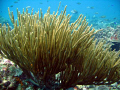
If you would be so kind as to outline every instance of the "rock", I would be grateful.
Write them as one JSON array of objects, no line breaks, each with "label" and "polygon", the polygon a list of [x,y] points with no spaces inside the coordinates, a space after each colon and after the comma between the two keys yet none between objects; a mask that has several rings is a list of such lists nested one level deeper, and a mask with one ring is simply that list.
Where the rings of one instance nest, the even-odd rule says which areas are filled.
[{"label": "rock", "polygon": [[109,90],[109,88],[107,86],[103,85],[99,86],[98,87],[97,85],[96,90]]}]

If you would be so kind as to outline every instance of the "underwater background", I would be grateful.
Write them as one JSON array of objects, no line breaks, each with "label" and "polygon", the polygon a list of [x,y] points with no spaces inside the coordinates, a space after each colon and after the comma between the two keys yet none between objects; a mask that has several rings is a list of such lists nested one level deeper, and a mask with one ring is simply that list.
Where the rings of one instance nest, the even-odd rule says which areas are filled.
[{"label": "underwater background", "polygon": [[[5,0],[0,0],[0,23],[5,24],[9,23],[9,25],[13,28],[12,22],[10,20],[8,12],[8,6],[11,12],[12,10],[15,18],[16,20],[17,18],[17,12],[16,7],[22,14],[23,9],[23,7],[25,11],[27,7],[29,13],[31,13],[32,8],[34,8],[33,13],[37,12],[41,8],[44,15],[50,5],[50,11],[52,15],[53,11],[55,11],[56,12],[58,8],[59,4],[60,1],[61,1],[61,5],[59,9],[59,15],[61,11],[65,9],[64,8],[67,4],[67,13],[65,14],[69,14],[72,16],[70,22],[71,23],[72,23],[78,18],[80,14],[83,14],[85,16],[88,23],[90,26],[92,23],[92,27],[96,29],[96,30],[103,29],[94,36],[99,40],[104,39],[106,42],[111,44],[111,48],[116,50],[117,51],[119,50],[120,46],[120,0]],[[13,63],[6,59],[5,58],[3,62],[2,59],[4,58],[0,56],[0,73],[2,73],[7,74],[6,73],[8,70],[11,76],[13,75],[19,77],[22,73],[21,69],[19,68],[12,67],[12,69],[10,68],[9,69],[6,67],[6,63],[9,64],[13,65]],[[117,83],[107,86],[104,85],[100,86],[91,85],[89,86],[78,86],[74,88],[70,88],[69,90],[78,90],[81,88],[85,90],[87,90],[87,88],[89,88],[88,90],[94,90],[95,87],[96,89],[97,90],[120,90],[120,82],[115,82]],[[20,83],[24,82],[18,78],[17,79],[19,83]],[[29,88],[24,90],[31,90],[33,89],[28,89],[31,87],[27,87]],[[13,71],[11,70],[14,70],[14,74]],[[1,79],[0,82],[1,84]],[[4,72],[5,70],[6,72]],[[20,90],[19,88],[18,90]],[[111,88],[113,89],[110,89]]]}]

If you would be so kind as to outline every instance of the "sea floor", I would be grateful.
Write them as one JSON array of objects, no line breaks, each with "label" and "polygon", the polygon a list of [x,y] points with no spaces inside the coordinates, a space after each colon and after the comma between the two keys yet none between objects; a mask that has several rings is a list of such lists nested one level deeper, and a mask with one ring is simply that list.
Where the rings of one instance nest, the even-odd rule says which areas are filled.
[{"label": "sea floor", "polygon": [[[10,60],[6,59],[1,56],[0,57],[0,90],[42,90],[40,89],[35,89],[33,85],[25,80],[25,77],[23,80],[22,76],[23,78],[24,75],[21,76],[21,74],[23,74],[23,73],[21,69],[12,62]],[[96,85],[78,85],[75,87],[73,87],[66,90],[120,90],[120,83],[118,82],[115,83],[110,85],[98,85],[100,86]]]}]

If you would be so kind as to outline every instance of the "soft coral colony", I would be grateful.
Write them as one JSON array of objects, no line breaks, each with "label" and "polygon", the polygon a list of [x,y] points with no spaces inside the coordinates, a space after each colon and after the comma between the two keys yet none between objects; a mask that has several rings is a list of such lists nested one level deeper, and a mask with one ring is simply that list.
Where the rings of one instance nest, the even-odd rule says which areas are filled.
[{"label": "soft coral colony", "polygon": [[[22,13],[21,15],[17,8],[17,16],[18,20],[14,20],[14,16],[12,11],[11,13],[8,7],[9,15],[11,20],[14,25],[14,27],[11,31],[9,24],[1,26],[3,25],[0,24],[0,52],[3,57],[7,58],[12,61],[20,67],[23,71],[31,80],[33,82],[40,88],[45,89],[43,88],[54,89],[65,89],[70,87],[74,87],[76,85],[81,85],[94,84],[98,85],[105,84],[110,84],[116,82],[120,79],[120,59],[119,57],[120,51],[116,52],[111,50],[109,45],[105,47],[104,46],[104,42],[100,41],[96,44],[97,40],[94,40],[94,34],[96,33],[94,29],[90,30],[91,28],[86,21],[86,18],[83,18],[83,15],[80,15],[77,20],[73,23],[69,24],[70,19],[71,15],[66,15],[66,7],[58,16],[58,10],[57,13],[53,12],[53,14],[50,14],[50,7],[49,7],[46,14],[42,15],[42,11],[40,8],[40,18],[39,15],[39,11],[34,14],[32,10],[31,15],[26,8],[26,12],[24,12],[24,8]],[[59,11],[59,6],[58,9]]]}]

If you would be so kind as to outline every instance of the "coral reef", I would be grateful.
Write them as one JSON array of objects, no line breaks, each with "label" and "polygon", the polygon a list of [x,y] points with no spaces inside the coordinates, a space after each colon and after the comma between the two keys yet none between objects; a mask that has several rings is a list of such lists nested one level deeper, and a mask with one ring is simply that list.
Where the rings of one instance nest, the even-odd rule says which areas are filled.
[{"label": "coral reef", "polygon": [[116,28],[110,27],[102,28],[102,30],[95,34],[95,38],[99,39],[98,40],[98,41],[102,40],[106,41],[107,45],[109,43],[111,46],[112,50],[116,49],[114,50],[119,51],[120,45],[120,25],[117,25]]},{"label": "coral reef", "polygon": [[15,77],[19,77],[22,73],[21,69],[18,67],[16,67],[16,65],[14,63],[7,59],[1,57],[0,60],[0,89],[2,90],[13,88],[16,83],[16,81]]},{"label": "coral reef", "polygon": [[[33,15],[33,9],[30,14],[26,8],[26,12],[24,12],[24,8],[22,14],[21,15],[17,8],[17,12],[18,22],[17,24],[17,20],[13,20],[15,19],[12,11],[11,13],[8,7],[9,15],[11,20],[14,25],[14,27],[11,31],[8,23],[7,25],[8,27],[6,30],[6,26],[4,23],[3,27],[0,23],[0,53],[2,56],[7,58],[12,61],[22,69],[23,73],[25,73],[30,82],[36,86],[36,87],[47,90],[60,89],[65,89],[79,85],[96,84],[94,85],[110,84],[115,82],[119,80],[120,78],[120,59],[119,57],[120,51],[116,52],[111,50],[109,45],[104,46],[105,43],[101,41],[97,43],[97,40],[94,40],[94,34],[97,33],[94,29],[90,30],[91,28],[86,21],[86,18],[83,18],[83,15],[80,15],[77,20],[73,23],[69,24],[70,19],[70,15],[66,15],[66,6],[64,10],[64,12],[63,10],[59,16],[58,14],[58,10],[57,13],[53,12],[53,14],[50,14],[50,7],[49,7],[46,14],[43,17],[42,12],[41,8],[40,10],[40,18],[39,15],[39,11],[34,14]],[[59,6],[58,9],[59,11]]]}]

